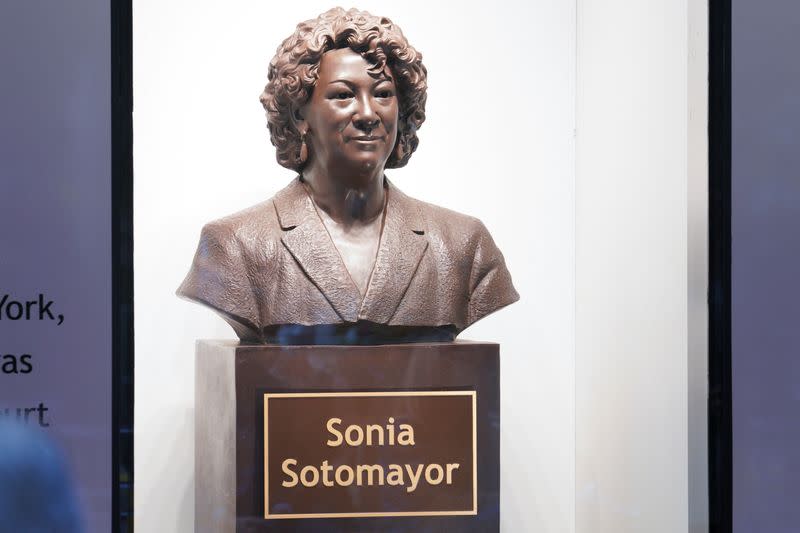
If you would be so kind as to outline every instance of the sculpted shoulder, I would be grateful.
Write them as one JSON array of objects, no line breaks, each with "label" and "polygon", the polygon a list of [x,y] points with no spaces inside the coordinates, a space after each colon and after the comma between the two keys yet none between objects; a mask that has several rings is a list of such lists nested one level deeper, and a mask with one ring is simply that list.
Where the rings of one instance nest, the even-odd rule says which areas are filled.
[{"label": "sculpted shoulder", "polygon": [[464,254],[474,251],[474,247],[481,239],[490,238],[488,230],[478,218],[419,200],[412,200],[417,204],[426,226],[426,231],[433,244],[443,246],[460,254]]},{"label": "sculpted shoulder", "polygon": [[207,223],[202,230],[203,237],[214,241],[222,245],[246,246],[257,243],[261,244],[280,238],[280,228],[272,199],[269,199],[246,209]]},{"label": "sculpted shoulder", "polygon": [[518,300],[519,296],[514,287],[503,256],[485,226],[479,219],[441,207],[415,200],[421,216],[425,221],[428,238],[433,253],[431,257],[439,266],[439,283],[452,284],[454,280],[458,280],[457,288],[451,292],[451,301],[457,294],[464,293],[467,301],[466,314],[462,321],[454,323],[460,330],[491,313]]},{"label": "sculpted shoulder", "polygon": [[214,309],[230,324],[242,339],[257,340],[262,317],[259,287],[268,285],[273,271],[272,265],[277,257],[280,229],[272,200],[267,200],[244,210],[208,223],[202,229],[198,246],[190,270],[177,291],[179,296]]}]

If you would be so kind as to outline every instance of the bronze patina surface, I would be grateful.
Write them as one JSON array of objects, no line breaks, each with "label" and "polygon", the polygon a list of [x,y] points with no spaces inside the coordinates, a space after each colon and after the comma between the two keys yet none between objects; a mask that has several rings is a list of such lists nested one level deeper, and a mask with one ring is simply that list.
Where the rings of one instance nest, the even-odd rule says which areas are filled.
[{"label": "bronze patina surface", "polygon": [[294,34],[284,41],[270,64],[267,85],[261,97],[279,163],[300,175],[272,199],[204,226],[191,270],[177,294],[212,308],[224,317],[244,342],[291,344],[368,343],[452,340],[461,330],[490,313],[519,299],[502,255],[480,220],[407,197],[386,178],[384,169],[405,166],[418,144],[417,131],[425,119],[427,76],[421,54],[409,45],[399,28],[388,19],[361,11],[336,8],[298,26]]}]

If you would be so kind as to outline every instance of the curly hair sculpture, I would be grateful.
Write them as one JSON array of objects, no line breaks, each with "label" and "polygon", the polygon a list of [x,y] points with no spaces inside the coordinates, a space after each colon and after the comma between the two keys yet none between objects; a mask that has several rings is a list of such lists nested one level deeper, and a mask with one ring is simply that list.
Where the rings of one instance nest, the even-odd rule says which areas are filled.
[{"label": "curly hair sculpture", "polygon": [[333,8],[314,19],[300,23],[293,34],[282,42],[269,66],[268,81],[260,100],[266,111],[272,144],[277,148],[277,162],[285,167],[300,172],[303,166],[298,156],[302,138],[295,124],[294,115],[311,97],[317,80],[320,62],[324,53],[330,50],[348,48],[362,55],[371,66],[370,70],[376,77],[382,75],[387,67],[391,70],[398,95],[399,112],[397,144],[386,164],[386,168],[399,168],[406,164],[418,145],[417,130],[425,120],[425,110],[427,83],[427,71],[422,62],[422,55],[410,45],[399,28],[388,18],[374,16],[367,12],[354,9]]}]

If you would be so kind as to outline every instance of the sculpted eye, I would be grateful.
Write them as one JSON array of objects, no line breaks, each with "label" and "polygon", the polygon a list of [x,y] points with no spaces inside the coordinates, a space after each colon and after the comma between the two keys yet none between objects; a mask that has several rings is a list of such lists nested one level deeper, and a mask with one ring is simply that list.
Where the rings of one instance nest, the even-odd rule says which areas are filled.
[{"label": "sculpted eye", "polygon": [[342,91],[334,94],[334,99],[343,100],[348,99],[353,97],[352,93],[346,91]]}]

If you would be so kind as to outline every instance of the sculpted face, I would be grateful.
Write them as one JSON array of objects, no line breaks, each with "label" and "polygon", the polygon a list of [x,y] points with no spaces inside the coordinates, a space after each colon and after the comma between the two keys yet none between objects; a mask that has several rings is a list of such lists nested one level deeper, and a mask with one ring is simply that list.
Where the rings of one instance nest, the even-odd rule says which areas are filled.
[{"label": "sculpted face", "polygon": [[300,126],[307,128],[306,142],[310,141],[311,157],[314,163],[326,169],[351,169],[357,174],[383,167],[392,151],[397,137],[398,103],[395,84],[388,69],[381,75],[377,77],[369,72],[370,65],[360,54],[346,48],[326,52],[321,59],[318,79],[311,98],[301,111],[302,119]]}]

